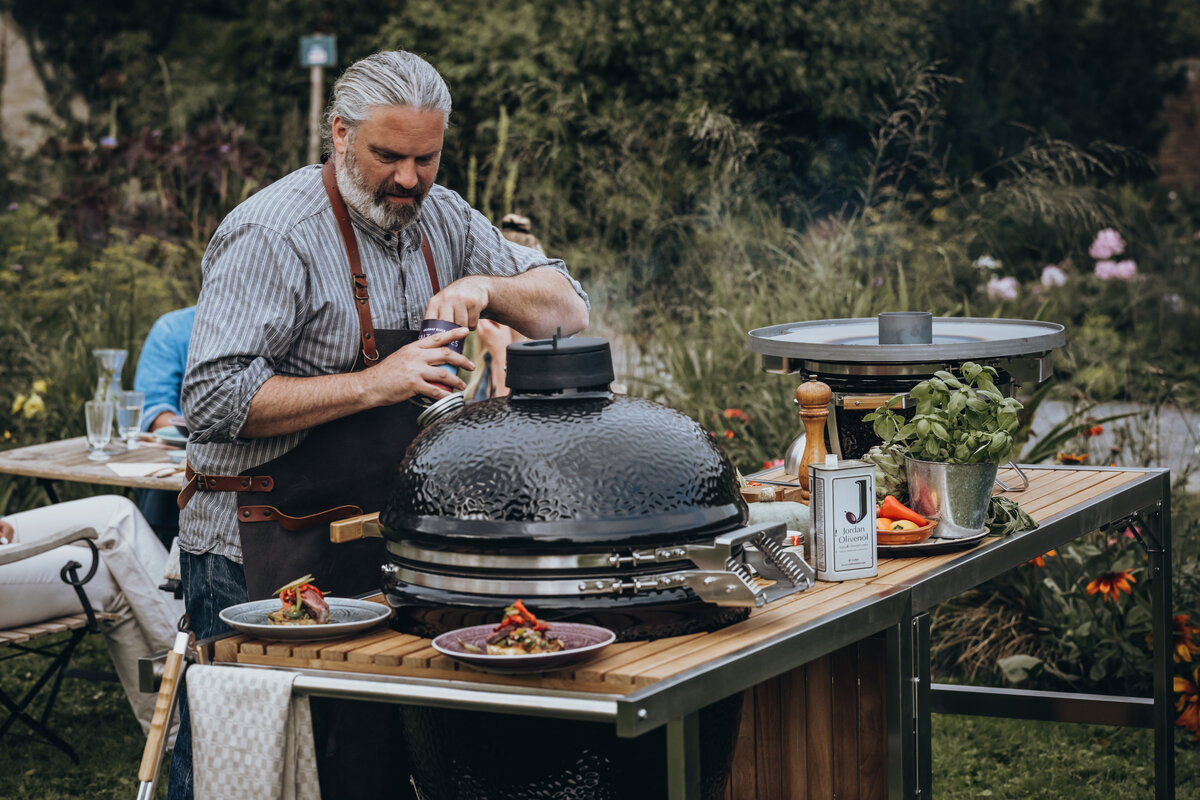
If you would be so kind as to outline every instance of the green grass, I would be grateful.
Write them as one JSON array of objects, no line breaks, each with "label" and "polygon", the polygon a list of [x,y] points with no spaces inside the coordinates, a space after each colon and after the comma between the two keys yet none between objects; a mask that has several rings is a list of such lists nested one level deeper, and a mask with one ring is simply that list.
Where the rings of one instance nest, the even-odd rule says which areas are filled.
[{"label": "green grass", "polygon": [[[974,800],[982,797],[997,800],[1031,800],[1036,798],[1082,800],[1130,800],[1154,796],[1153,735],[1151,730],[957,716],[935,715],[933,719],[933,792],[937,800]],[[1176,734],[1176,790],[1178,800],[1200,797],[1200,750],[1180,729]]]},{"label": "green grass", "polygon": [[[936,715],[933,719],[933,751],[934,793],[938,800],[1065,798],[1072,800],[1130,800],[1153,796],[1152,732],[1144,730]],[[9,734],[0,743],[0,797],[9,800],[128,800],[136,796],[143,738],[118,684],[67,679],[52,719],[53,727],[79,750],[82,763],[76,768],[67,757],[49,745]],[[1176,741],[1177,796],[1181,800],[1200,797],[1200,749],[1180,732]],[[0,662],[0,683],[9,693],[28,682],[35,669],[30,657]],[[110,669],[102,638],[88,637],[77,652],[74,665],[81,668]],[[165,776],[160,782],[158,796],[165,799]]]},{"label": "green grass", "polygon": [[[0,798],[7,800],[108,800],[130,800],[138,795],[138,772],[144,739],[120,684],[71,678],[64,680],[49,726],[75,748],[82,762],[77,766],[60,750],[24,734],[28,731],[19,722],[0,742]],[[0,662],[0,685],[9,695],[18,694],[44,669],[45,660],[27,655]],[[78,669],[112,670],[102,636],[87,636],[76,651],[71,664]],[[165,799],[165,777],[160,780],[158,796]],[[0,656],[8,654],[7,648],[0,648]]]}]

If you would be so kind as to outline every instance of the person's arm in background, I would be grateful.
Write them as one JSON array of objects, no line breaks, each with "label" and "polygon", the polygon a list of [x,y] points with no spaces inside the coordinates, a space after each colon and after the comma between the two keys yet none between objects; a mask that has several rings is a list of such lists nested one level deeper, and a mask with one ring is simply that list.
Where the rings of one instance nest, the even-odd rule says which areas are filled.
[{"label": "person's arm in background", "polygon": [[196,308],[190,307],[163,315],[155,322],[142,347],[134,380],[134,390],[145,393],[145,404],[141,426],[143,431],[152,431],[170,424],[168,419],[181,413],[181,393],[190,337]]}]

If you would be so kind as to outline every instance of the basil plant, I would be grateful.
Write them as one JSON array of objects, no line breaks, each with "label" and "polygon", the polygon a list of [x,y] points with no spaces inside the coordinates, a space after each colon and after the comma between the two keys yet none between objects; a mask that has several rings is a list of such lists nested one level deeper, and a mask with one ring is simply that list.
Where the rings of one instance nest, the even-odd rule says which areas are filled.
[{"label": "basil plant", "polygon": [[915,385],[907,394],[916,404],[911,420],[893,409],[906,395],[898,395],[864,418],[873,423],[874,432],[887,444],[897,444],[904,448],[910,458],[933,462],[969,464],[978,463],[1003,464],[1011,458],[1014,445],[1013,434],[1019,427],[1018,412],[1023,407],[1016,399],[1004,397],[995,387],[997,372],[993,367],[967,362],[960,367],[960,378],[946,371],[938,371],[930,378]]}]

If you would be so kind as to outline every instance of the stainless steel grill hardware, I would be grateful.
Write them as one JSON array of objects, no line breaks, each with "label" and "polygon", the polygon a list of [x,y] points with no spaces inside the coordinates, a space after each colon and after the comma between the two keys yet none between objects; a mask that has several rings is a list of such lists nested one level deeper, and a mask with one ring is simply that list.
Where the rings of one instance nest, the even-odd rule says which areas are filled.
[{"label": "stainless steel grill hardware", "polygon": [[[678,569],[666,572],[634,575],[627,578],[609,577],[566,580],[558,577],[537,577],[537,569],[561,568],[564,562],[595,563],[596,555],[548,557],[547,563],[539,563],[539,556],[507,557],[506,562],[521,558],[529,571],[522,577],[498,577],[465,569],[452,574],[419,569],[419,563],[388,564],[383,567],[391,579],[414,585],[459,592],[483,592],[532,596],[595,595],[626,595],[689,588],[703,601],[723,606],[756,607],[812,586],[816,574],[798,554],[783,550],[782,542],[786,532],[782,522],[748,526],[715,537],[710,544],[692,544],[606,556],[610,566],[691,561],[696,569]],[[402,542],[393,547],[411,558],[435,553],[439,564],[453,563],[453,553],[426,551]]]}]

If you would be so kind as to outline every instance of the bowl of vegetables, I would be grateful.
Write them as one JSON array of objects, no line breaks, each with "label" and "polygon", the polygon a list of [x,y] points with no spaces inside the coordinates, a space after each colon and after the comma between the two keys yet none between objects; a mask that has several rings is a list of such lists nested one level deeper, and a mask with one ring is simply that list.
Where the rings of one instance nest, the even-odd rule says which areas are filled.
[{"label": "bowl of vegetables", "polygon": [[929,538],[937,525],[937,521],[928,520],[901,503],[893,495],[887,495],[876,511],[877,544],[886,546],[919,543]]}]

